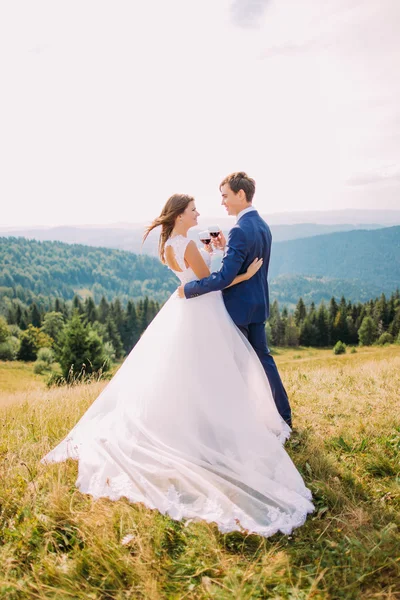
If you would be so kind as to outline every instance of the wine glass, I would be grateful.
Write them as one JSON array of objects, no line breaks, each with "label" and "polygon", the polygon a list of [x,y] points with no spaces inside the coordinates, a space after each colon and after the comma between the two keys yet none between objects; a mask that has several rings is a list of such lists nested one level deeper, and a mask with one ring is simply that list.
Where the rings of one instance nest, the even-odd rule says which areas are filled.
[{"label": "wine glass", "polygon": [[199,238],[202,244],[206,245],[207,246],[211,244],[211,236],[209,231],[207,230],[199,233]]},{"label": "wine glass", "polygon": [[213,225],[208,227],[208,231],[211,237],[215,239],[218,237],[221,232],[221,230],[219,226],[217,225]]}]

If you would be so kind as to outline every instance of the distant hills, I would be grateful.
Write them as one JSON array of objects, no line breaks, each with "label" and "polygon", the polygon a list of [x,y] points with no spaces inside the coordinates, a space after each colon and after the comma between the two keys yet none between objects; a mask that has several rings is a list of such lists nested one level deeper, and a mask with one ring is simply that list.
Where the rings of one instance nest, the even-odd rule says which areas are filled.
[{"label": "distant hills", "polygon": [[[109,299],[118,296],[124,300],[130,298],[137,299],[147,295],[159,301],[165,301],[176,288],[178,280],[157,258],[114,249],[47,241],[41,242],[22,238],[4,237],[0,239],[0,293],[17,288],[46,296],[60,296],[69,300],[76,292],[84,297],[91,294],[98,303],[103,294]],[[326,300],[333,296],[339,298],[343,295],[351,301],[365,301],[382,293],[389,294],[400,286],[400,226],[380,229],[344,231],[274,243],[270,268],[271,298],[292,307],[301,295],[306,302]]]},{"label": "distant hills", "polygon": [[[42,241],[59,241],[71,244],[81,244],[90,246],[111,248],[130,251],[139,254],[146,254],[157,257],[158,251],[158,231],[152,232],[143,246],[142,243],[144,225],[135,225],[122,227],[73,227],[69,226],[49,228],[0,230],[0,235],[20,237]],[[309,222],[311,223],[287,224],[271,224],[271,228],[274,242],[310,237],[334,232],[349,231],[362,228],[370,230],[384,227],[383,225],[374,223],[366,224],[321,224]],[[234,223],[233,219],[224,218],[216,221],[226,234]],[[201,227],[192,229],[189,233],[189,237],[198,240],[198,233],[207,226],[204,222]],[[209,225],[215,221],[208,221]]]},{"label": "distant hills", "polygon": [[400,285],[400,226],[393,227],[369,231],[362,230],[336,233],[276,243],[273,249],[270,272],[271,278],[286,274],[296,275],[323,276],[351,280],[356,279],[384,287]]},{"label": "distant hills", "polygon": [[0,292],[7,293],[11,289],[15,289],[19,298],[24,298],[23,290],[28,290],[36,295],[59,297],[70,300],[76,293],[83,298],[91,294],[98,303],[103,295],[109,300],[117,296],[124,301],[131,299],[137,300],[146,296],[158,301],[165,301],[177,287],[177,279],[170,270],[157,259],[146,255],[137,255],[124,251],[58,242],[28,240],[23,238],[3,237],[0,241]]}]

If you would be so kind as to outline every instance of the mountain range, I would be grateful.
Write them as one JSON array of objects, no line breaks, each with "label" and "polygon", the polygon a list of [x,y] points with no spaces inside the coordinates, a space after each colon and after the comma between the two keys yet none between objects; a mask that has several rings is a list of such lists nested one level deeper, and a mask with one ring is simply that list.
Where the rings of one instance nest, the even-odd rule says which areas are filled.
[{"label": "mountain range", "polygon": [[[354,301],[365,301],[382,293],[389,294],[400,286],[400,225],[395,227],[366,230],[341,231],[327,234],[275,242],[273,246],[270,268],[271,298],[292,307],[301,295],[306,302],[328,300],[332,296],[339,298],[343,295]],[[155,258],[115,249],[47,241],[42,242],[13,237],[2,237],[0,241],[0,286],[9,289],[18,286],[43,295],[60,295],[70,299],[75,292],[84,295],[92,294],[97,301],[103,294],[109,299],[116,296],[139,298],[148,295],[159,301],[166,300],[177,284],[175,276]]]}]

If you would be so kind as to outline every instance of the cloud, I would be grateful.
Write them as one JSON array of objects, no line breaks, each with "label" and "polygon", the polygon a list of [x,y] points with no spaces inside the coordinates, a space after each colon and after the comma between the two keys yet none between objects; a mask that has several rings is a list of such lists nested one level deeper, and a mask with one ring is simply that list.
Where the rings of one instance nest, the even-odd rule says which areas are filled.
[{"label": "cloud", "polygon": [[232,20],[235,25],[239,27],[249,28],[258,26],[271,0],[232,0],[231,8],[230,8]]},{"label": "cloud", "polygon": [[400,183],[400,163],[390,163],[370,170],[357,173],[347,179],[346,183],[351,186],[362,186],[377,183]]}]

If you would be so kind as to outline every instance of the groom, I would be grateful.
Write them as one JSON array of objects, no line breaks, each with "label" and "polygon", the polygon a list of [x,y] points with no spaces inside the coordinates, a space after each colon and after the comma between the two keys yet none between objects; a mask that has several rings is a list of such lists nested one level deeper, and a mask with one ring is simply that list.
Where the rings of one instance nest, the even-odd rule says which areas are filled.
[{"label": "groom", "polygon": [[[191,282],[177,289],[180,297],[192,298],[209,292],[222,290],[225,304],[228,312],[239,329],[246,337],[256,352],[267,375],[278,412],[288,425],[292,426],[290,404],[275,363],[267,346],[265,322],[269,315],[269,295],[267,278],[270,258],[272,236],[268,226],[252,205],[256,182],[243,172],[237,172],[226,177],[220,185],[222,203],[229,215],[236,216],[236,225],[230,230],[227,243],[221,231],[219,246],[226,250],[221,269],[200,280]],[[263,265],[254,277],[237,285],[227,288],[238,274],[244,273],[255,258],[263,258]]]}]

